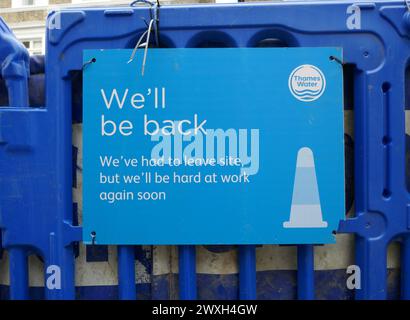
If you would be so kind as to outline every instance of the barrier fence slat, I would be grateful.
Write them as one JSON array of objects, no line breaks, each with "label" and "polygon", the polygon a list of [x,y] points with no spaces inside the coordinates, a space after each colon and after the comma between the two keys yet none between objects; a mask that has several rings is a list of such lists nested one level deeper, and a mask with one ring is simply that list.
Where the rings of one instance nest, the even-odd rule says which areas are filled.
[{"label": "barrier fence slat", "polygon": [[119,299],[124,300],[136,300],[136,292],[135,269],[135,255],[133,246],[117,246],[118,262],[118,270],[119,292]]},{"label": "barrier fence slat", "polygon": [[297,291],[299,300],[312,300],[315,298],[314,277],[314,245],[297,245]]},{"label": "barrier fence slat", "polygon": [[254,245],[241,245],[238,250],[239,256],[239,298],[242,300],[249,300],[256,299],[256,251]]},{"label": "barrier fence slat", "polygon": [[179,296],[181,300],[193,300],[197,298],[196,268],[196,247],[192,245],[180,245],[179,248]]},{"label": "barrier fence slat", "polygon": [[28,258],[25,249],[16,247],[9,250],[10,276],[10,299],[15,300],[23,300],[29,298],[29,293],[28,270]]},{"label": "barrier fence slat", "polygon": [[410,237],[406,236],[403,240],[401,250],[401,299],[404,300],[410,300]]}]

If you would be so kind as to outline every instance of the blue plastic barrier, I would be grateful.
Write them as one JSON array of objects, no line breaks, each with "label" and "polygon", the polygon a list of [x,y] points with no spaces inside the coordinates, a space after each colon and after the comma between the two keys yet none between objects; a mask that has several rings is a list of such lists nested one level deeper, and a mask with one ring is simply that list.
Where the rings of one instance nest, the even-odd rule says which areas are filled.
[{"label": "blue plastic barrier", "polygon": [[[410,13],[404,1],[377,1],[353,4],[347,0],[338,2],[286,3],[159,7],[159,47],[239,47],[282,46],[301,47],[330,46],[343,48],[345,69],[352,72],[351,83],[344,83],[355,93],[346,104],[354,105],[355,122],[354,171],[355,217],[341,223],[338,232],[356,234],[356,262],[362,270],[362,288],[356,291],[356,299],[387,299],[387,246],[399,238],[402,242],[401,269],[401,298],[410,299],[410,197],[406,184],[405,85],[410,53]],[[29,298],[28,283],[27,255],[34,252],[44,258],[46,280],[53,266],[61,266],[61,289],[45,287],[45,297],[49,299],[75,299],[74,270],[74,243],[81,240],[80,227],[73,222],[71,123],[82,120],[78,94],[73,96],[73,87],[79,89],[82,66],[82,50],[91,49],[133,48],[146,27],[144,20],[149,20],[153,9],[145,7],[121,7],[123,8],[71,9],[51,13],[48,18],[47,41],[47,55],[45,61],[45,105],[28,108],[28,53],[14,40],[5,24],[0,20],[0,60],[2,64],[2,76],[8,89],[9,106],[0,109],[0,220],[3,233],[3,247],[9,251],[11,268],[10,298]],[[197,278],[195,266],[195,246],[181,246],[179,250],[179,294],[181,299],[193,299],[197,297]],[[255,246],[241,246],[239,250],[239,298],[254,299],[256,294]],[[298,299],[311,299],[315,298],[313,246],[298,246]],[[134,247],[118,247],[119,298],[132,299],[136,298],[134,254]]]},{"label": "blue plastic barrier", "polygon": [[1,48],[0,52],[1,70],[1,74],[2,78],[6,83],[8,90],[9,105],[15,107],[28,107],[28,89],[29,67],[29,63],[28,52],[21,43],[17,41],[13,34],[0,16],[0,44]]}]

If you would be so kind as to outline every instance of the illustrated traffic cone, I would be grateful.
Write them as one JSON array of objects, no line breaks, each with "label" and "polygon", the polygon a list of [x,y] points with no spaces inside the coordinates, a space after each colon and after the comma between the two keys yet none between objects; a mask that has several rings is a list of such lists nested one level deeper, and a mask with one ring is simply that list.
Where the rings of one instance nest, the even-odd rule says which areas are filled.
[{"label": "illustrated traffic cone", "polygon": [[289,221],[283,223],[283,228],[324,228],[328,226],[327,222],[323,221],[317,180],[313,153],[311,149],[303,146],[298,152],[294,183],[290,217]]}]

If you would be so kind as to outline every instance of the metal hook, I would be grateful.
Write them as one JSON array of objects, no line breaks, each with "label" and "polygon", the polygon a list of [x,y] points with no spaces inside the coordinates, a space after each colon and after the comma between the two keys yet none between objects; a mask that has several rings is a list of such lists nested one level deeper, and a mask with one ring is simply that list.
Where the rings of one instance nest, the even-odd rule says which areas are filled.
[{"label": "metal hook", "polygon": [[143,77],[144,75],[145,67],[147,55],[149,44],[151,31],[152,25],[154,21],[155,20],[151,20],[149,26],[148,31],[146,44],[144,52],[142,67],[141,73]]},{"label": "metal hook", "polygon": [[154,29],[155,38],[156,46],[159,47],[159,12],[160,4],[159,0],[156,0],[156,5],[155,3],[153,7],[154,13],[154,18],[155,22]]},{"label": "metal hook", "polygon": [[[154,23],[154,19],[151,19],[147,30],[142,34],[137,43],[132,53],[128,62],[126,63],[131,63],[134,59],[138,48],[144,46],[145,46],[143,58],[141,73],[142,76],[144,76],[146,62],[148,49],[149,45],[151,32],[153,23]],[[145,36],[146,40],[144,43],[141,43],[143,40]]]},{"label": "metal hook", "polygon": [[141,36],[137,42],[137,43],[133,50],[129,60],[127,63],[129,64],[130,63],[133,61],[137,50],[141,45],[141,43],[143,39],[146,35],[148,31],[147,29]]},{"label": "metal hook", "polygon": [[[144,76],[147,57],[148,48],[150,43],[150,40],[152,29],[154,29],[155,39],[156,46],[159,47],[159,15],[158,10],[160,6],[159,0],[156,0],[156,4],[148,0],[136,0],[131,3],[130,6],[134,6],[139,3],[149,4],[150,8],[150,21],[148,26],[146,20],[142,18],[144,22],[148,29],[142,34],[133,50],[129,60],[127,63],[131,63],[134,59],[138,48],[145,47],[144,52],[142,66],[141,71],[141,75]],[[145,41],[143,44],[142,42],[145,37]]]},{"label": "metal hook", "polygon": [[138,3],[145,3],[151,5],[152,5],[152,2],[151,2],[147,0],[137,0],[133,1],[130,5],[132,7],[136,5]]},{"label": "metal hook", "polygon": [[137,1],[133,1],[130,5],[131,7],[135,6],[139,3],[148,4],[150,7],[150,20],[154,19],[155,25],[154,24],[155,42],[157,47],[159,47],[159,14],[160,2],[159,0],[155,0],[155,3],[148,0],[135,0]]}]

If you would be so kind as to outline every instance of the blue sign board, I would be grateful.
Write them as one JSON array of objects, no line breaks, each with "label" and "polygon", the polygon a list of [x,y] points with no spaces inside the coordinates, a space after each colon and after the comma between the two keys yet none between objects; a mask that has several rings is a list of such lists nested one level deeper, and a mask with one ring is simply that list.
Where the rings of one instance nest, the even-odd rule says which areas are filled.
[{"label": "blue sign board", "polygon": [[275,244],[331,243],[335,241],[332,231],[337,229],[339,221],[344,218],[344,155],[343,94],[342,53],[339,48],[244,48],[202,49],[149,49],[143,73],[143,50],[138,50],[135,58],[130,60],[132,50],[84,50],[83,97],[83,238],[85,243],[112,244]]}]

